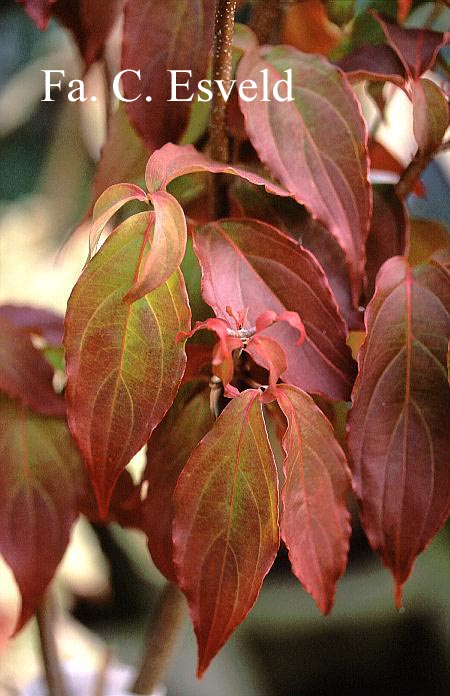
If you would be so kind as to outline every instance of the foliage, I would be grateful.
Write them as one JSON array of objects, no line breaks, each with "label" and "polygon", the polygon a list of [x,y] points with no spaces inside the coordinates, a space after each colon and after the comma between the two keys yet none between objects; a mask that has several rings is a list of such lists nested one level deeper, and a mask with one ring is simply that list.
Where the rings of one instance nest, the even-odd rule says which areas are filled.
[{"label": "foliage", "polygon": [[[0,308],[0,389],[1,395],[0,550],[15,574],[24,603],[18,629],[36,610],[64,552],[76,515],[139,527],[147,534],[150,553],[161,572],[180,586],[187,598],[199,645],[199,676],[250,610],[275,559],[281,538],[287,547],[293,572],[325,614],[332,609],[336,585],[346,566],[350,532],[348,501],[352,486],[360,504],[362,524],[370,543],[394,576],[397,606],[415,559],[444,523],[449,511],[448,435],[450,431],[447,353],[450,330],[450,286],[448,254],[441,252],[409,260],[410,222],[404,199],[413,190],[421,194],[420,174],[442,146],[449,120],[448,99],[430,74],[449,36],[427,28],[402,25],[416,3],[399,1],[397,18],[376,13],[383,3],[367,3],[340,27],[330,21],[322,3],[310,0],[283,20],[283,34],[290,45],[260,45],[249,27],[236,27],[232,66],[237,86],[253,79],[262,92],[265,69],[270,89],[292,69],[294,102],[230,99],[226,116],[232,161],[214,161],[208,150],[204,116],[197,100],[168,103],[166,70],[191,68],[195,84],[210,72],[215,10],[214,1],[127,0],[124,10],[121,66],[143,70],[142,90],[154,99],[129,102],[110,115],[109,131],[94,184],[89,260],[70,297],[64,324],[65,400],[52,386],[54,366],[46,349],[61,346],[62,319],[39,309],[9,306]],[[18,0],[42,30],[53,16],[72,31],[86,65],[104,58],[105,42],[122,9],[122,3],[54,0]],[[405,169],[370,135],[353,85],[363,79],[384,115],[385,93],[374,89],[379,82],[398,85],[412,101],[417,153]],[[332,426],[319,404],[351,401],[346,452],[338,443]],[[132,484],[125,469],[133,455],[147,443],[147,464],[140,484]],[[372,184],[373,168],[396,172],[401,178],[396,186]],[[280,489],[268,429],[277,437],[284,453]],[[349,332],[364,329],[366,337],[355,364],[349,346]],[[315,46],[294,28],[296,13],[312,23]],[[217,197],[225,194],[225,216],[216,217]],[[122,208],[133,200],[140,211],[124,218]],[[133,94],[130,75],[123,84],[125,95]],[[199,261],[202,287],[193,265]]]}]

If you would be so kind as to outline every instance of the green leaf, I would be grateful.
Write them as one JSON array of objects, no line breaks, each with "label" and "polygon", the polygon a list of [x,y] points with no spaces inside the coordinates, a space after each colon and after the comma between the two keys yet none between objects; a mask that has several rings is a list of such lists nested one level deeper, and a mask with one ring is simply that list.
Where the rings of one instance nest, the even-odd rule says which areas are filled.
[{"label": "green leaf", "polygon": [[231,401],[216,421],[214,426],[194,451],[179,478],[174,497],[175,513],[173,536],[175,565],[180,586],[187,597],[198,642],[199,653],[198,676],[202,675],[215,655],[253,606],[264,578],[274,561],[279,543],[277,500],[277,472],[265,427],[258,391],[248,390]]},{"label": "green leaf", "polygon": [[438,250],[448,248],[450,240],[450,235],[446,226],[438,221],[431,219],[426,219],[414,218],[410,220],[410,235],[409,254],[408,259],[410,264],[414,266],[427,261],[432,254]]},{"label": "green leaf", "polygon": [[164,284],[138,301],[131,304],[123,300],[135,281],[139,279],[149,247],[154,218],[152,213],[140,213],[129,218],[110,236],[98,253],[88,264],[73,291],[68,304],[64,341],[66,350],[68,415],[70,427],[86,463],[99,504],[101,516],[106,516],[110,499],[117,479],[134,454],[143,446],[174,400],[185,368],[186,360],[183,344],[176,341],[177,333],[190,328],[190,312],[181,271],[176,271]]},{"label": "green leaf", "polygon": [[133,184],[121,183],[112,185],[103,192],[97,200],[93,209],[92,222],[90,232],[90,240],[89,244],[90,250],[90,256],[94,253],[103,231],[106,225],[119,209],[132,200],[137,200],[143,202],[147,202],[147,194],[138,186]]},{"label": "green leaf", "polygon": [[412,83],[411,89],[412,93],[414,134],[420,153],[425,156],[433,154],[440,147],[449,123],[449,111],[448,100],[443,92],[438,85],[428,79],[420,78]]}]

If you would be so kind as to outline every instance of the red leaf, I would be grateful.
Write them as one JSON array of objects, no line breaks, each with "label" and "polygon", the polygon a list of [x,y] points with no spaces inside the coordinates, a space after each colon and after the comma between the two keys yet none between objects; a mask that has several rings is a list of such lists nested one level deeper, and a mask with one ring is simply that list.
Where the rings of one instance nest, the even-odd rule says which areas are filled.
[{"label": "red leaf", "polygon": [[364,44],[339,61],[338,65],[346,74],[349,79],[356,82],[363,80],[378,81],[382,82],[389,81],[404,89],[407,76],[404,65],[394,50],[389,46],[385,44],[374,45],[370,44]]},{"label": "red leaf", "polygon": [[248,390],[230,402],[190,457],[178,481],[174,494],[175,515],[173,536],[175,565],[180,586],[187,597],[198,642],[199,653],[198,676],[202,675],[212,659],[250,610],[256,600],[263,580],[273,563],[279,543],[277,500],[277,474],[264,423],[258,391]]},{"label": "red leaf", "polygon": [[286,355],[288,368],[282,378],[308,391],[320,393],[335,399],[348,399],[353,379],[354,368],[346,342],[346,328],[337,308],[322,270],[310,253],[273,227],[254,220],[239,219],[214,222],[194,232],[194,247],[202,268],[202,293],[206,302],[212,307],[217,317],[227,320],[226,308],[230,306],[235,315],[248,306],[249,310],[245,328],[254,327],[259,316],[268,309],[280,314],[286,309],[298,313],[306,331],[306,339],[301,346],[297,345],[298,331],[282,321],[265,331],[282,346]]},{"label": "red leaf", "polygon": [[230,399],[239,394],[236,388],[230,385],[234,372],[233,351],[244,346],[241,339],[233,336],[231,328],[226,320],[219,318],[211,318],[201,322],[196,322],[194,328],[189,332],[180,332],[179,338],[188,338],[193,336],[197,331],[206,330],[215,332],[219,340],[213,350],[211,361],[214,368],[214,373],[223,383],[226,394]]},{"label": "red leaf", "polygon": [[243,180],[236,179],[230,190],[232,201],[236,207],[236,211],[232,209],[232,216],[254,218],[268,223],[289,235],[314,255],[322,267],[339,306],[340,311],[350,328],[358,328],[362,325],[359,312],[355,310],[352,303],[348,271],[344,254],[336,239],[321,225],[310,217],[305,208],[290,198],[280,199],[258,188],[253,187]]},{"label": "red leaf", "polygon": [[430,80],[421,78],[413,83],[411,87],[411,91],[413,107],[413,122],[414,134],[420,153],[425,156],[431,155],[437,151],[441,144],[449,123],[449,110],[448,101],[444,93],[435,83]]},{"label": "red leaf", "polygon": [[70,30],[73,34],[83,58],[88,66],[102,57],[106,41],[122,8],[123,0],[98,0],[94,3],[90,0],[17,0],[20,4],[24,5],[24,9],[35,22],[40,30],[45,30],[51,17],[59,19],[64,26]]},{"label": "red leaf", "polygon": [[264,186],[270,192],[280,196],[291,196],[288,192],[276,183],[259,175],[241,168],[213,161],[198,151],[191,145],[178,146],[171,143],[167,143],[150,157],[148,161],[145,176],[146,183],[150,192],[164,190],[170,182],[179,177],[190,173],[207,171],[213,173],[224,173],[241,177],[254,184]]},{"label": "red leaf", "polygon": [[52,7],[57,0],[16,0],[19,4],[24,6],[24,9],[37,25],[40,30],[45,30],[52,15]]},{"label": "red leaf", "polygon": [[274,387],[281,376],[287,369],[287,364],[285,352],[278,342],[269,336],[263,336],[256,335],[250,341],[246,348],[246,351],[256,363],[266,368],[269,372],[269,386]]},{"label": "red leaf", "polygon": [[[190,79],[191,90],[179,88],[176,95],[181,99],[187,99],[195,90],[195,85],[206,76],[208,55],[212,44],[215,4],[212,0],[127,0],[125,10],[122,67],[128,70],[141,70],[142,82],[130,71],[123,76],[124,94],[129,99],[134,99],[141,92],[143,97],[134,102],[126,103],[130,119],[151,151],[162,146],[165,142],[179,140],[187,127],[191,106],[191,101],[170,102],[171,94],[171,82],[168,70],[192,70]],[[177,77],[180,83],[188,80],[188,74],[182,73]],[[151,102],[146,101],[147,96],[152,98]]]},{"label": "red leaf", "polygon": [[85,63],[88,67],[102,57],[106,41],[122,9],[123,0],[97,0],[93,2],[89,0],[57,0],[52,9],[52,14],[62,22],[73,34]]},{"label": "red leaf", "polygon": [[373,9],[371,13],[380,25],[384,33],[389,44],[396,53],[401,61],[408,75],[412,80],[416,80],[425,72],[433,67],[439,50],[450,41],[450,32],[442,33],[433,31],[426,29],[416,29],[400,27],[396,24],[391,23],[379,16]]},{"label": "red leaf", "polygon": [[135,200],[146,202],[148,201],[146,193],[138,185],[123,183],[119,183],[109,186],[100,196],[96,202],[93,209],[89,243],[90,251],[90,257],[94,254],[104,228],[111,219],[118,211],[122,207],[128,202]]},{"label": "red leaf", "polygon": [[164,191],[151,193],[151,201],[155,210],[155,218],[154,229],[151,239],[151,248],[142,264],[142,272],[127,295],[127,300],[134,302],[163,284],[176,270],[182,262],[185,252],[187,240],[187,229],[185,216],[183,210],[177,200],[170,194]]},{"label": "red leaf", "polygon": [[358,102],[348,82],[338,69],[321,57],[302,53],[289,47],[263,47],[245,54],[238,67],[238,81],[253,79],[263,94],[263,69],[267,70],[269,86],[271,90],[278,79],[286,77],[285,70],[292,69],[294,103],[281,103],[275,99],[268,101],[240,102],[250,139],[260,158],[296,199],[307,207],[311,214],[329,229],[345,251],[351,274],[354,304],[357,306],[361,281],[363,275],[365,243],[369,226],[371,199],[368,178],[367,138],[366,127]]},{"label": "red leaf", "polygon": [[199,376],[205,367],[211,364],[212,358],[212,354],[211,346],[208,345],[196,344],[191,343],[186,345],[187,363],[186,369],[183,377],[182,384],[184,384]]},{"label": "red leaf", "polygon": [[349,514],[346,507],[346,500],[351,488],[351,479],[345,456],[336,440],[330,423],[308,395],[296,388],[288,385],[279,385],[273,392],[288,421],[288,426],[282,441],[286,457],[284,463],[285,482],[282,490],[283,510],[281,525],[282,536],[288,549],[293,571],[299,580],[312,595],[322,613],[329,613],[333,605],[336,583],[345,570],[351,530]]},{"label": "red leaf", "polygon": [[366,295],[367,301],[371,298],[375,289],[375,279],[380,268],[386,260],[394,256],[404,255],[409,237],[409,218],[404,201],[398,198],[393,185],[374,185],[373,190],[373,212],[370,232],[367,242],[367,263],[366,267],[367,281]]},{"label": "red leaf", "polygon": [[33,615],[41,601],[69,542],[70,531],[78,513],[76,501],[82,479],[82,465],[64,420],[43,417],[27,410],[17,402],[0,395],[0,450],[2,454],[2,463],[0,469],[0,551],[13,572],[22,596],[22,609],[17,630]]},{"label": "red leaf", "polygon": [[166,416],[154,432],[147,447],[147,465],[143,479],[148,482],[148,494],[144,504],[142,529],[147,534],[150,553],[157,568],[170,580],[177,580],[173,564],[172,526],[174,514],[172,499],[178,478],[197,443],[203,438],[213,425],[214,421],[209,402],[209,387],[199,382],[189,384],[183,388]]},{"label": "red leaf", "polygon": [[85,460],[99,504],[101,517],[106,517],[111,496],[118,477],[133,455],[142,447],[173,401],[182,377],[186,361],[183,347],[176,339],[177,334],[190,328],[190,314],[183,280],[179,270],[159,288],[133,304],[123,301],[125,296],[140,273],[147,253],[152,213],[142,213],[128,218],[107,240],[85,269],[71,295],[66,316],[65,337],[69,425]]},{"label": "red leaf", "polygon": [[66,411],[64,398],[56,394],[52,386],[53,370],[37,349],[32,344],[30,338],[24,331],[10,323],[7,319],[0,317],[0,390],[12,398],[17,399],[25,406],[40,414],[58,417],[64,417]]},{"label": "red leaf", "polygon": [[257,333],[261,332],[278,322],[285,322],[298,331],[299,337],[297,340],[297,345],[302,345],[306,337],[306,333],[305,328],[297,312],[287,310],[279,314],[271,310],[265,310],[256,320],[255,327]]},{"label": "red leaf", "polygon": [[402,587],[410,573],[416,557],[429,543],[449,514],[449,499],[448,434],[450,430],[449,388],[447,381],[447,346],[450,329],[450,276],[445,268],[434,262],[411,270],[405,258],[396,257],[386,262],[378,275],[375,295],[367,309],[367,336],[359,355],[360,372],[353,393],[353,407],[349,419],[349,448],[353,463],[355,487],[361,502],[362,522],[370,543],[393,573],[396,584],[396,604],[401,605]]},{"label": "red leaf", "polygon": [[63,327],[63,317],[49,310],[38,307],[23,305],[2,305],[0,308],[0,319],[3,318],[7,320],[16,327],[22,329],[26,333],[38,335],[44,339],[47,345],[54,347],[62,345]]},{"label": "red leaf", "polygon": [[305,327],[296,312],[285,311],[278,315],[273,311],[267,310],[260,315],[256,320],[256,334],[250,340],[248,344],[245,348],[246,352],[251,356],[256,363],[266,368],[269,372],[269,383],[271,387],[275,386],[281,376],[288,369],[286,355],[281,345],[274,339],[264,335],[258,334],[277,322],[284,321],[288,323],[292,328],[296,329],[299,334],[296,344],[301,346],[306,337]]}]

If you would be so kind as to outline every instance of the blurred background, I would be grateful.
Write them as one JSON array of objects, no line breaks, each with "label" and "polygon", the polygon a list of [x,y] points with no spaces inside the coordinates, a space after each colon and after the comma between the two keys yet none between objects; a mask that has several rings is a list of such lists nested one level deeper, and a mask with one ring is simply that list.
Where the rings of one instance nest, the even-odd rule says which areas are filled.
[{"label": "blurred background", "polygon": [[[354,527],[348,572],[340,582],[333,614],[324,619],[290,572],[285,552],[281,550],[253,611],[214,662],[202,681],[195,680],[196,647],[192,631],[186,620],[167,679],[168,696],[241,696],[410,695],[443,696],[450,693],[450,531],[448,525],[419,558],[412,576],[405,589],[404,612],[394,610],[392,581],[368,547],[354,511]],[[54,23],[42,34],[14,1],[0,0],[0,303],[38,304],[64,313],[67,299],[87,257],[86,224],[66,243],[71,231],[82,221],[89,206],[95,169],[105,137],[105,102],[70,104],[62,93],[53,103],[43,103],[42,68],[65,69],[66,81],[83,76],[83,68],[71,37]],[[79,521],[56,581],[58,601],[66,609],[58,619],[57,630],[61,656],[80,668],[103,665],[106,659],[132,665],[138,664],[145,631],[163,581],[149,559],[143,535],[115,528],[107,530]],[[41,672],[36,625],[33,620],[17,637],[0,647],[0,696],[18,693]],[[450,154],[438,156],[424,175],[426,198],[409,197],[408,205],[414,217],[438,221],[440,233],[450,224]],[[377,128],[377,137],[402,162],[408,162],[414,151],[410,103],[400,91],[392,88],[388,118]],[[13,626],[19,601],[12,575],[0,558],[0,621]],[[87,92],[102,94],[103,74],[95,64],[86,77]],[[359,90],[369,122],[376,117],[375,108]]]}]

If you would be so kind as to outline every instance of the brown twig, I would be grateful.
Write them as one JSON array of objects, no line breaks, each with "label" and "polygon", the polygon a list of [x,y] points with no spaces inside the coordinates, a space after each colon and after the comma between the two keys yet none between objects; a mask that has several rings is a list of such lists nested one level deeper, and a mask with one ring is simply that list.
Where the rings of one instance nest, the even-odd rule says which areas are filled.
[{"label": "brown twig", "polygon": [[148,634],[145,653],[139,673],[131,690],[134,694],[147,695],[152,694],[155,689],[162,681],[173,649],[178,631],[181,626],[184,614],[184,598],[180,590],[174,583],[168,582],[163,590]]},{"label": "brown twig", "polygon": [[250,27],[256,35],[260,44],[266,44],[272,39],[275,44],[278,38],[276,35],[280,28],[281,20],[283,9],[281,0],[254,0],[254,5],[251,16]]},{"label": "brown twig", "polygon": [[[229,161],[230,151],[230,146],[227,128],[227,105],[215,80],[221,80],[225,90],[229,91],[232,72],[232,49],[236,0],[218,0],[216,10],[214,40],[213,63],[212,69],[213,75],[213,94],[209,127],[209,153],[212,159],[225,163]],[[215,218],[227,215],[228,207],[227,192],[224,177],[216,174],[212,180],[212,199]]]},{"label": "brown twig", "polygon": [[39,631],[41,651],[46,678],[48,692],[49,696],[70,696],[64,680],[60,665],[54,631],[55,606],[50,594],[48,594],[41,604],[37,611],[36,616]]}]

